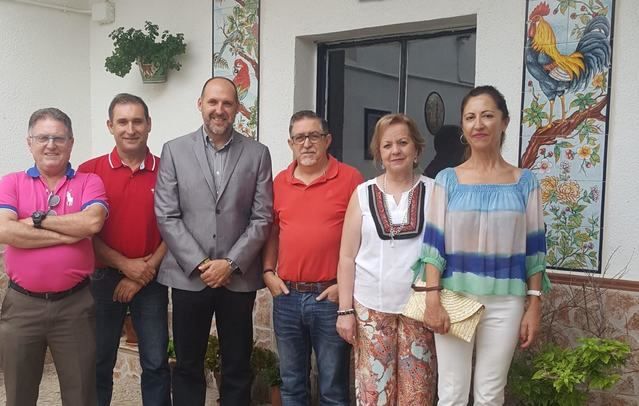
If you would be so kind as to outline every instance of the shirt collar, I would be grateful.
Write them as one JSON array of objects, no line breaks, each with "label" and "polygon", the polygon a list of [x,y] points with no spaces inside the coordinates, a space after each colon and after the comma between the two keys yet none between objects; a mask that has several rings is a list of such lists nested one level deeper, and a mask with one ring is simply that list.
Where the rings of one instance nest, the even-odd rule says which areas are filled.
[{"label": "shirt collar", "polygon": [[[41,175],[39,170],[35,164],[34,162],[34,165],[26,170],[26,174],[31,177],[34,178],[39,178]],[[75,175],[75,171],[72,167],[70,161],[67,165],[65,176],[69,179],[73,178]]]},{"label": "shirt collar", "polygon": [[[154,155],[150,153],[150,150],[147,146],[146,150],[146,154],[145,158],[140,165],[139,170],[143,170],[145,169],[154,172],[156,168],[157,163]],[[109,163],[112,169],[116,169],[126,165],[122,161],[120,157],[116,147],[114,147],[110,154],[109,152],[108,159]]]},{"label": "shirt collar", "polygon": [[203,141],[204,139],[205,146],[210,146],[214,151],[218,152],[224,150],[228,146],[231,144],[235,137],[235,131],[232,131],[230,138],[227,141],[221,148],[217,149],[215,147],[211,141],[203,127],[202,126]]},{"label": "shirt collar", "polygon": [[[339,169],[338,162],[332,155],[328,154],[328,165],[325,173],[317,179],[310,184],[322,183],[334,178],[338,175]],[[297,166],[297,161],[295,160],[286,168],[286,178],[289,183],[293,184],[298,183],[303,184],[302,182],[294,177],[294,172]]]}]

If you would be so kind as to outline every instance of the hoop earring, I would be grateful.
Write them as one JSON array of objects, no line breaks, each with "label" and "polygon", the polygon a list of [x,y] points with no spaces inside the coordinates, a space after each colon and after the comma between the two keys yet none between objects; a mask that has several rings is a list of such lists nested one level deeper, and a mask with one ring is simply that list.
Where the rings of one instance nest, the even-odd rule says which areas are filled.
[{"label": "hoop earring", "polygon": [[461,133],[459,139],[460,137],[460,143],[464,145],[468,145],[468,142],[465,141],[465,138],[463,133]]}]

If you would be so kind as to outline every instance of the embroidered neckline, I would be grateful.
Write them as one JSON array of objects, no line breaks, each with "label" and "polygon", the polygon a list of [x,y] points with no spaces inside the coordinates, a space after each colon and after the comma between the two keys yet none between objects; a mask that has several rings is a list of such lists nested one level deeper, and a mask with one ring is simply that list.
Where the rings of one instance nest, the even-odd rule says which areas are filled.
[{"label": "embroidered neckline", "polygon": [[397,224],[393,223],[388,209],[385,202],[385,196],[381,189],[374,183],[368,186],[369,205],[371,213],[379,238],[383,240],[397,240],[414,238],[420,235],[423,229],[424,223],[425,185],[420,180],[417,185],[409,192],[409,198],[407,212],[403,217],[402,223]]}]

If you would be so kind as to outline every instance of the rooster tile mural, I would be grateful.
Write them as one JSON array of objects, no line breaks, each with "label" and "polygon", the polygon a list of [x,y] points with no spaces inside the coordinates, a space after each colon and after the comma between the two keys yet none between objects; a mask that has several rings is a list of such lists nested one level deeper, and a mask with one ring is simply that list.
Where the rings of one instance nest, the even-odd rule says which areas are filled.
[{"label": "rooster tile mural", "polygon": [[236,118],[235,127],[238,131],[248,137],[258,139],[258,124],[259,54],[259,0],[213,0],[213,75],[226,77],[233,80],[237,88],[240,101],[240,107]]},{"label": "rooster tile mural", "polygon": [[546,226],[547,254],[547,266],[557,269],[602,272],[602,241],[606,156],[606,142],[608,135],[608,126],[613,30],[614,0],[527,0],[520,142],[520,166],[533,170],[540,181]]}]

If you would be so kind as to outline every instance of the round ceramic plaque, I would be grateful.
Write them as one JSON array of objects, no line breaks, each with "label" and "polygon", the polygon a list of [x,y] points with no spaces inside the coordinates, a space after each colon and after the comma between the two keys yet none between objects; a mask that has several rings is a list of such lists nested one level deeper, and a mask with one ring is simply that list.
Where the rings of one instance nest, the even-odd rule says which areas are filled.
[{"label": "round ceramic plaque", "polygon": [[427,128],[430,133],[434,135],[440,130],[444,123],[445,115],[445,110],[443,100],[438,92],[431,92],[427,97],[424,106],[424,115]]}]

